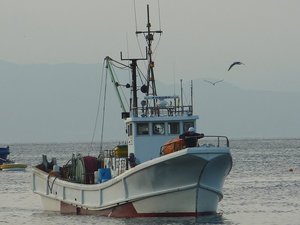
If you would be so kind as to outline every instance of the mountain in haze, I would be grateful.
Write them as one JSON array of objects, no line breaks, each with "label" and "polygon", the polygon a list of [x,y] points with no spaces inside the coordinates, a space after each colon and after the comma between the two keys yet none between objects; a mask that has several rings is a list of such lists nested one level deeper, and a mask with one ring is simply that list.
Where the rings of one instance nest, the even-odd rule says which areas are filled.
[{"label": "mountain in haze", "polygon": [[[13,143],[44,142],[88,142],[92,140],[98,106],[98,100],[102,71],[101,64],[44,64],[22,65],[0,61],[0,102],[1,106],[0,115],[1,128],[0,133],[0,143],[5,144]],[[226,135],[231,138],[300,138],[300,123],[299,119],[300,111],[299,99],[300,93],[295,93],[243,90],[224,81],[214,86],[200,80],[193,80],[194,112],[200,116],[198,131],[213,135],[215,134]],[[125,127],[120,117],[120,107],[114,91],[109,81],[107,101],[107,116],[105,122],[105,140],[123,140],[125,136],[124,131]],[[160,96],[172,93],[179,95],[179,86],[164,84],[157,81]],[[190,101],[189,92],[190,80],[183,81],[185,101]],[[95,141],[99,141],[100,137],[98,125]],[[98,118],[98,123],[103,119]],[[117,129],[119,133],[115,134]]]}]

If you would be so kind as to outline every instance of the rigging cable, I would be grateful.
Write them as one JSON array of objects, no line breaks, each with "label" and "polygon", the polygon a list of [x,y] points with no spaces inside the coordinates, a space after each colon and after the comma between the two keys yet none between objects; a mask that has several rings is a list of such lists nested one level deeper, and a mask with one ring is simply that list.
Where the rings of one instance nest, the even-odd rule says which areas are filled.
[{"label": "rigging cable", "polygon": [[103,84],[103,77],[105,65],[105,61],[104,59],[102,69],[102,73],[100,74],[102,74],[100,83],[100,87],[99,91],[98,100],[97,112],[96,114],[95,123],[94,127],[93,132],[91,143],[90,145],[92,150],[93,150],[93,145],[96,132],[98,120],[100,110],[101,100],[101,96]]},{"label": "rigging cable", "polygon": [[134,1],[134,12],[135,18],[136,32],[137,30],[137,20],[136,11],[136,7],[135,0]]},{"label": "rigging cable", "polygon": [[140,68],[137,66],[137,72],[140,79],[141,84],[144,84],[143,79],[146,80],[147,80],[146,77]]},{"label": "rigging cable", "polygon": [[159,30],[161,30],[161,22],[160,9],[160,0],[158,0],[158,5],[159,19]]},{"label": "rigging cable", "polygon": [[[121,63],[109,57],[108,57],[110,61],[118,64],[121,65],[121,66],[116,66],[116,65],[113,66],[120,68],[120,69],[123,69],[127,67],[127,68],[130,68],[128,65],[125,65],[126,64]],[[123,66],[122,68],[121,66]]]},{"label": "rigging cable", "polygon": [[157,49],[159,44],[160,44],[161,37],[161,33],[160,35],[156,45],[155,46],[153,52],[154,57],[153,57],[155,60],[156,56],[156,49]]},{"label": "rigging cable", "polygon": [[[134,11],[135,17],[136,33],[136,38],[138,45],[139,50],[140,52],[140,56],[143,57],[143,53],[141,48],[141,44],[139,40],[137,32],[138,32],[137,17],[136,8],[136,4],[135,0],[134,1]],[[144,60],[143,63],[146,70],[148,66]]]},{"label": "rigging cable", "polygon": [[[115,80],[117,80],[118,83],[120,83],[117,77],[116,75],[115,77],[116,71],[115,73],[114,67],[121,69],[125,69],[127,67],[121,68],[116,66],[115,64],[108,62],[110,64],[108,65],[111,73],[111,77],[112,81],[116,87],[115,88],[116,88],[117,95],[119,99],[121,106],[121,107],[124,112],[126,111],[125,108],[124,103],[123,105],[123,101],[124,99],[127,105],[128,108],[129,106],[129,104],[123,89],[121,89],[122,95],[123,95],[123,99],[122,99],[120,94],[118,90],[118,86],[116,86],[116,84]],[[110,65],[112,66],[109,66]]]},{"label": "rigging cable", "polygon": [[[160,43],[162,33],[160,33],[159,38],[155,46],[153,51],[152,49],[153,55],[153,61],[155,61],[156,55],[156,50],[158,47]],[[140,41],[138,37],[138,34],[136,33],[136,37],[140,53],[141,57],[143,57],[143,52],[142,50]],[[158,4],[159,18],[159,29],[161,32],[161,22],[160,9],[160,5],[159,0],[158,0]],[[136,9],[135,5],[134,3],[135,17],[136,30],[137,32],[137,26]],[[147,71],[148,67],[148,66],[144,60],[144,66]],[[144,34],[144,39],[148,39],[146,37],[146,34]],[[154,34],[153,32],[153,36],[154,38]],[[135,4],[135,1],[134,2]]]},{"label": "rigging cable", "polygon": [[103,146],[103,138],[104,122],[105,117],[106,101],[106,97],[107,81],[107,75],[108,73],[106,69],[105,80],[104,93],[103,100],[103,104],[102,119],[101,135],[100,142],[100,152],[102,152]]},{"label": "rigging cable", "polygon": [[[159,29],[161,32],[161,17],[160,4],[160,0],[156,1],[158,2],[158,11],[159,25]],[[154,60],[156,57],[156,48],[157,50],[159,43],[160,45],[160,41],[161,39],[162,33],[160,33],[159,36],[159,38],[156,45],[155,46],[153,52]]]},{"label": "rigging cable", "polygon": [[[140,52],[140,56],[143,57],[143,53],[141,48],[141,44],[138,37],[138,34],[136,34],[136,37],[139,49]],[[143,61],[144,66],[147,71],[147,67],[148,67],[146,63],[146,61]]]}]

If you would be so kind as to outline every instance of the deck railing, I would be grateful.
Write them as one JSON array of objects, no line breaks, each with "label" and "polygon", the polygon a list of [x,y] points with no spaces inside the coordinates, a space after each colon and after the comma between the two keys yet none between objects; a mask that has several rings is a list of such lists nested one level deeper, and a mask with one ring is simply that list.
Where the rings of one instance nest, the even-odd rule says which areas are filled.
[{"label": "deck railing", "polygon": [[220,147],[224,146],[229,148],[230,146],[228,137],[224,136],[212,135],[205,135],[204,138],[198,140],[199,147],[200,146],[205,146],[210,147],[214,146],[216,147]]},{"label": "deck railing", "polygon": [[[197,142],[195,140],[195,146],[193,147],[228,147],[229,149],[229,139],[225,136],[220,136],[208,135],[202,136],[203,135],[199,136]],[[160,147],[160,155],[164,155],[181,150],[185,148],[186,148],[185,141],[181,139],[174,139],[174,141],[168,143]],[[193,136],[189,137],[186,137],[186,139],[191,138],[197,138],[197,136]]]}]

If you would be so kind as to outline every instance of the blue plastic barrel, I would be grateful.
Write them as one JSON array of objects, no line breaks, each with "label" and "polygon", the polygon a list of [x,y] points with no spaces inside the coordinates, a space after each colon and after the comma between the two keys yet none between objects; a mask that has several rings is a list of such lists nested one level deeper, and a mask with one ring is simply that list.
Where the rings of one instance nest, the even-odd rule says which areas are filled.
[{"label": "blue plastic barrel", "polygon": [[111,172],[110,168],[100,168],[102,169],[98,169],[99,177],[99,182],[102,183],[111,179],[112,178],[111,173]]}]

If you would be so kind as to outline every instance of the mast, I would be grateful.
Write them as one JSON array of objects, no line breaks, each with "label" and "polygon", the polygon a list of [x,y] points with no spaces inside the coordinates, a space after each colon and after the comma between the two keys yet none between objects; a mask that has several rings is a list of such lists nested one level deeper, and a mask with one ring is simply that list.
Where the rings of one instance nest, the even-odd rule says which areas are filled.
[{"label": "mast", "polygon": [[138,112],[137,95],[137,86],[136,75],[137,61],[140,60],[147,60],[147,56],[146,58],[132,58],[124,59],[122,56],[122,51],[121,53],[121,60],[124,60],[131,61],[130,68],[131,68],[132,80],[132,86],[131,84],[132,89],[133,97],[131,105],[131,109],[130,110],[133,114],[134,117],[138,116]]},{"label": "mast", "polygon": [[[148,87],[146,95],[149,96],[147,95],[157,96],[155,81],[154,70],[154,63],[152,55],[152,42],[154,39],[154,34],[156,33],[160,34],[163,32],[160,30],[155,30],[157,31],[151,30],[150,16],[149,9],[149,5],[147,5],[147,30],[145,31],[136,31],[136,34],[144,34],[146,39],[147,45],[148,66],[147,73],[147,87]],[[150,85],[152,93],[150,93]],[[153,101],[154,103],[154,107],[155,105],[155,101]],[[150,84],[151,82],[151,86]]]}]

